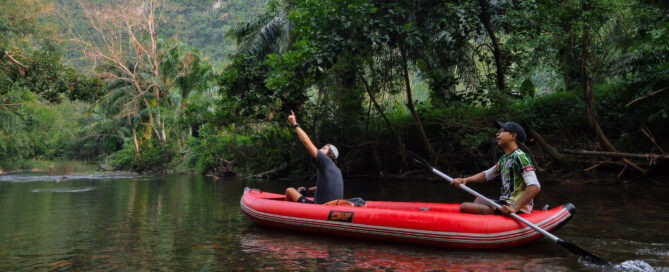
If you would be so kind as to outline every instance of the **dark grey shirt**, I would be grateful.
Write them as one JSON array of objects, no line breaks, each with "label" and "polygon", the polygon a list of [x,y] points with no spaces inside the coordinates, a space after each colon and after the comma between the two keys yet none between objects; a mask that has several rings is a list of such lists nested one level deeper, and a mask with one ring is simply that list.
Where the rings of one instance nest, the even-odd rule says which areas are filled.
[{"label": "dark grey shirt", "polygon": [[340,169],[335,165],[334,161],[321,152],[317,150],[317,156],[315,160],[317,165],[317,181],[316,186],[317,186],[314,198],[314,203],[321,204],[334,200],[343,198],[343,178]]}]

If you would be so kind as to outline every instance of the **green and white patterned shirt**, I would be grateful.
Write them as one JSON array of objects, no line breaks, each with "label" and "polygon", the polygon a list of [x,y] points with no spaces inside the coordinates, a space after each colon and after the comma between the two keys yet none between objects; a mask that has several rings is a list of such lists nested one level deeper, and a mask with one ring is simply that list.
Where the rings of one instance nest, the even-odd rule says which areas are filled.
[{"label": "green and white patterned shirt", "polygon": [[[535,174],[534,167],[528,155],[519,149],[517,149],[508,154],[504,154],[494,166],[484,172],[487,181],[489,181],[501,175],[502,182],[501,195],[499,199],[506,201],[510,206],[518,201],[524,193],[527,187],[531,185],[540,186]],[[534,204],[533,200],[526,206],[520,209],[525,212],[531,212]]]}]

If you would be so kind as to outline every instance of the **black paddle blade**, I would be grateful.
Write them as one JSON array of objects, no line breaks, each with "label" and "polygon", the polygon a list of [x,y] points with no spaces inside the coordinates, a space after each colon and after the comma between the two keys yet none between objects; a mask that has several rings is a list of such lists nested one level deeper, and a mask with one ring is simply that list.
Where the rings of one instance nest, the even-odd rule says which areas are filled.
[{"label": "black paddle blade", "polygon": [[423,167],[429,170],[432,170],[433,167],[424,159],[414,153],[410,151],[407,151],[408,157],[410,161],[416,165]]},{"label": "black paddle blade", "polygon": [[557,243],[576,255],[583,258],[587,261],[594,264],[604,266],[611,266],[613,265],[609,262],[583,249],[575,245],[565,241],[558,239]]}]

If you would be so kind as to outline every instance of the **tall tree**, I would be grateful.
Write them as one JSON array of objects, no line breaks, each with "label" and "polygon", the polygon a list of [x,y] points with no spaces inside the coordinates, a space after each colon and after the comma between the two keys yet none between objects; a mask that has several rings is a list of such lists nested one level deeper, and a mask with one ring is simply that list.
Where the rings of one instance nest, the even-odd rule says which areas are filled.
[{"label": "tall tree", "polygon": [[[589,19],[593,16],[587,16],[593,13],[593,7],[600,3],[593,3],[590,1],[583,1],[582,11],[584,15],[584,22],[582,23],[581,42],[581,53],[582,51],[580,66],[580,80],[583,88],[584,100],[586,107],[586,114],[589,124],[593,129],[598,140],[604,147],[613,152],[619,152],[613,144],[612,144],[604,133],[597,119],[597,114],[594,105],[594,99],[592,91],[592,87],[591,78],[588,71],[588,67],[595,65],[588,63],[593,61],[593,57],[590,53],[591,47],[591,32]],[[622,160],[627,164],[633,167],[643,173],[647,173],[648,170],[640,168],[639,166],[629,160],[630,159],[623,158]],[[601,20],[599,24],[595,24],[595,26],[601,26]]]},{"label": "tall tree", "polygon": [[[160,23],[163,5],[163,1],[157,0],[125,0],[117,2],[94,4],[79,2],[93,32],[86,35],[80,34],[81,29],[68,22],[69,31],[75,41],[83,46],[85,54],[97,63],[103,64],[110,69],[96,70],[101,78],[106,81],[115,80],[125,81],[133,87],[132,101],[139,100],[147,110],[149,125],[161,144],[165,144],[167,140],[165,117],[162,113],[168,90],[175,84],[176,80],[190,73],[192,57],[180,59],[175,63],[171,63],[170,69],[161,69],[165,64],[167,52],[174,43],[164,41],[157,36],[157,29]],[[63,15],[63,19],[67,20],[68,16]]]},{"label": "tall tree", "polygon": [[496,73],[496,83],[499,91],[504,92],[506,88],[505,83],[505,72],[504,74],[505,68],[504,66],[502,52],[499,40],[497,36],[493,27],[491,16],[491,12],[492,8],[488,0],[479,0],[480,9],[479,16],[481,22],[489,36],[492,44],[494,59],[495,59]]}]

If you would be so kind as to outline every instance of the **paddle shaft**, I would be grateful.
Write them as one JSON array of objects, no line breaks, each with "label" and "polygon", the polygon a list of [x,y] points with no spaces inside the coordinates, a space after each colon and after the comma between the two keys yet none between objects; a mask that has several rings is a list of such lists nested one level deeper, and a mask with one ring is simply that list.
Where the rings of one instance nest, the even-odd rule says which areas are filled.
[{"label": "paddle shaft", "polygon": [[[549,238],[555,242],[561,241],[559,238],[544,230],[535,225],[514,213],[508,214],[515,219],[521,222],[540,233]],[[460,184],[459,187],[464,190],[473,195],[483,200],[487,203],[491,205],[500,210],[502,207],[497,203],[493,201],[473,190],[463,184]],[[432,167],[432,172],[440,176],[445,179],[451,183],[453,183],[453,179],[449,176]]]}]

